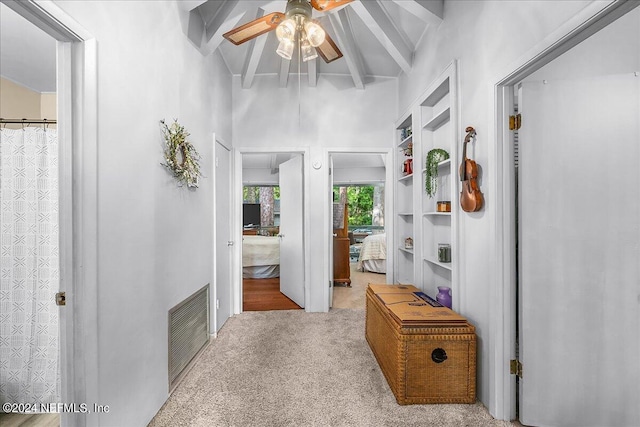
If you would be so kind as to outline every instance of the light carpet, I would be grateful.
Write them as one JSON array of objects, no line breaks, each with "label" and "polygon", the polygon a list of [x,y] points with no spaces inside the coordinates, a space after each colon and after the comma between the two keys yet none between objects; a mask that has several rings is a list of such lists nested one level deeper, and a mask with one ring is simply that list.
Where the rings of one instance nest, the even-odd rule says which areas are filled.
[{"label": "light carpet", "polygon": [[367,272],[361,272],[356,269],[356,263],[350,263],[350,270],[351,286],[347,287],[333,287],[333,308],[365,308],[366,294],[366,290],[369,284],[382,284],[386,283],[386,275],[377,273]]},{"label": "light carpet", "polygon": [[515,424],[494,420],[480,403],[472,405],[398,405],[364,337],[364,309],[335,309],[327,313],[307,313],[293,310],[244,313],[231,317],[149,425],[153,427],[166,426],[459,426],[506,426]]}]

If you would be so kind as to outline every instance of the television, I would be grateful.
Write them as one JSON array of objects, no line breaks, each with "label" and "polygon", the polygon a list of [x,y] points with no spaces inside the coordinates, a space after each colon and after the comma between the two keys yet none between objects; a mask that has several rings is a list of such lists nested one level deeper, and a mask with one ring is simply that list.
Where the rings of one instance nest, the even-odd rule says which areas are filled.
[{"label": "television", "polygon": [[260,204],[252,203],[243,203],[243,226],[246,227],[252,226],[259,227],[261,222],[261,208]]}]

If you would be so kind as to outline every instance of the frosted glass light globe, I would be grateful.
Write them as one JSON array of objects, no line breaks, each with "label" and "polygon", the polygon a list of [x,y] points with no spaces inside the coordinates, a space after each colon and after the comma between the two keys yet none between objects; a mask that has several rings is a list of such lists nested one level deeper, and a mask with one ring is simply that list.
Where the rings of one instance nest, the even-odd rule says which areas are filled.
[{"label": "frosted glass light globe", "polygon": [[311,46],[316,47],[320,46],[325,40],[325,32],[321,26],[309,20],[307,20],[304,25],[305,30],[307,35],[307,39],[308,39]]},{"label": "frosted glass light globe", "polygon": [[280,42],[280,43],[276,51],[276,53],[282,57],[287,60],[291,60],[293,52],[294,47],[294,43],[292,40],[284,39]]},{"label": "frosted glass light globe", "polygon": [[305,40],[302,41],[301,46],[301,50],[303,61],[304,62],[317,58],[318,55],[314,47],[312,47],[309,41],[305,39]]},{"label": "frosted glass light globe", "polygon": [[279,41],[281,42],[286,39],[286,40],[293,41],[295,40],[296,27],[296,23],[293,19],[289,18],[284,21],[277,26],[276,31],[276,35]]}]

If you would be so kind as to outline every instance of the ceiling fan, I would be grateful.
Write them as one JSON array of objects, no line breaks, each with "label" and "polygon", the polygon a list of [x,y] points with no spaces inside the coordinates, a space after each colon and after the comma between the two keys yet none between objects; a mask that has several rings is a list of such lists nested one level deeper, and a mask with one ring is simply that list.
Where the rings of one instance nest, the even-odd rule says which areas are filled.
[{"label": "ceiling fan", "polygon": [[277,12],[272,13],[233,29],[222,36],[234,44],[239,45],[275,29],[277,37],[280,43],[276,52],[287,60],[291,59],[296,42],[298,42],[302,58],[304,62],[316,58],[319,53],[325,62],[329,63],[343,56],[341,52],[334,42],[317,21],[311,18],[312,8],[322,12],[328,11],[351,2],[352,0],[288,0],[285,13]]}]

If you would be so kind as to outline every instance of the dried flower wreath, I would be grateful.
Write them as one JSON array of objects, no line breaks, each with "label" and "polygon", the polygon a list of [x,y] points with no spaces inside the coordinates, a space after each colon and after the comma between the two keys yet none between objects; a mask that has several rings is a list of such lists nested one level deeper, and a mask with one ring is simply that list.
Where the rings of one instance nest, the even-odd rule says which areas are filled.
[{"label": "dried flower wreath", "polygon": [[186,184],[190,188],[198,188],[198,179],[201,175],[199,162],[200,156],[195,148],[187,139],[190,134],[185,130],[184,126],[180,125],[175,118],[171,125],[167,125],[164,120],[160,121],[162,131],[166,144],[164,155],[165,163],[161,164],[168,168],[176,179],[182,184]]}]

